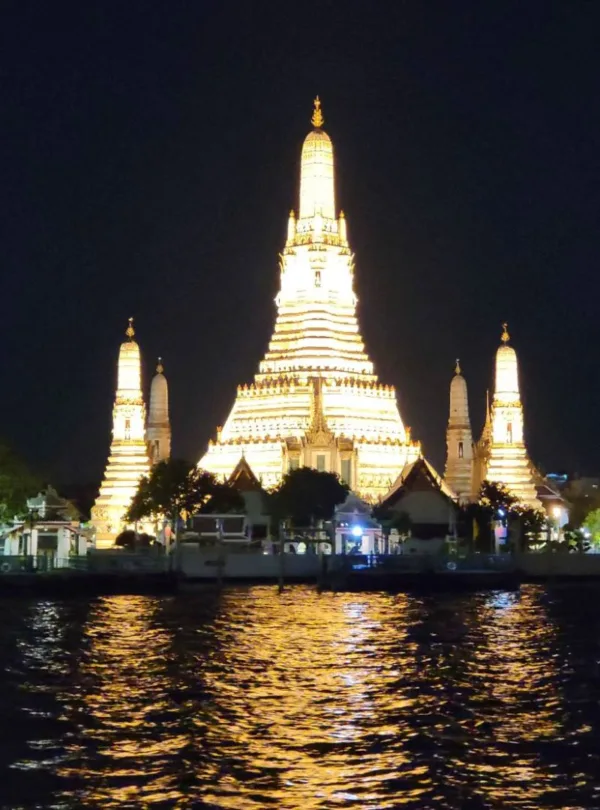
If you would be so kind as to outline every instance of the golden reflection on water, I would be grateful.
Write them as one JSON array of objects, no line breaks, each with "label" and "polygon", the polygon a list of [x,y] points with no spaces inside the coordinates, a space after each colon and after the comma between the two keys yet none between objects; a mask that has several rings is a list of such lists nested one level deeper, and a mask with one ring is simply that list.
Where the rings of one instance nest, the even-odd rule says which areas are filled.
[{"label": "golden reflection on water", "polygon": [[141,596],[117,596],[99,600],[93,605],[83,630],[77,684],[71,699],[65,700],[65,713],[78,729],[69,747],[70,763],[59,771],[62,777],[84,781],[76,796],[81,806],[122,806],[129,802],[143,804],[181,798],[176,776],[165,766],[185,743],[186,738],[177,728],[176,716],[170,695],[170,682],[167,670],[172,648],[172,632],[154,620],[160,600]]},{"label": "golden reflection on water", "polygon": [[[210,807],[240,810],[341,808],[588,807],[582,796],[595,800],[592,755],[584,742],[600,735],[600,722],[585,700],[577,710],[568,707],[564,690],[580,673],[573,667],[569,637],[539,588],[524,588],[521,594],[502,593],[429,597],[380,594],[321,594],[301,586],[279,593],[272,587],[253,587],[166,598],[119,596],[87,602],[84,617],[70,615],[64,606],[38,602],[30,610],[16,656],[25,710],[35,714],[42,707],[54,725],[24,739],[29,753],[14,760],[13,768],[52,775],[59,782],[51,786],[54,807]],[[576,712],[587,713],[587,730]]]}]

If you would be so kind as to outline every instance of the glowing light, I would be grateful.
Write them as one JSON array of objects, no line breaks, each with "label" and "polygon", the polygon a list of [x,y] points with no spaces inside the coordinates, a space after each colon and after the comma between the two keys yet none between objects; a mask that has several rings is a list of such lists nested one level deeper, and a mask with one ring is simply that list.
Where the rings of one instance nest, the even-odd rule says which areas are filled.
[{"label": "glowing light", "polygon": [[346,219],[342,214],[336,219],[333,144],[320,126],[307,135],[302,150],[298,217],[289,213],[286,244],[280,258],[280,288],[276,298],[277,316],[272,339],[252,385],[239,388],[231,414],[198,465],[226,478],[231,474],[242,454],[265,487],[277,484],[292,462],[298,466],[317,466],[319,457],[325,460],[325,469],[341,474],[350,461],[351,473],[350,487],[371,501],[386,494],[405,464],[419,457],[419,444],[412,442],[399,414],[394,388],[379,384],[359,331],[354,288],[354,258],[348,245]]},{"label": "glowing light", "polygon": [[491,420],[491,443],[485,476],[488,480],[503,483],[523,504],[538,509],[542,507],[538,500],[531,467],[524,441],[524,423],[523,410],[519,390],[517,354],[514,349],[508,345],[509,336],[504,323],[501,344],[496,353],[496,367],[495,384]]},{"label": "glowing light", "polygon": [[354,527],[353,525],[351,532],[354,537],[362,537],[363,532],[363,528],[361,526],[355,525]]},{"label": "glowing light", "polygon": [[112,545],[116,536],[124,527],[123,517],[137,490],[140,478],[148,474],[150,468],[145,435],[146,412],[141,389],[141,367],[139,346],[133,339],[134,332],[131,323],[127,331],[128,340],[121,345],[119,355],[117,388],[113,413],[113,431],[109,457],[100,491],[93,508],[91,522],[96,530],[96,545],[101,548]]}]

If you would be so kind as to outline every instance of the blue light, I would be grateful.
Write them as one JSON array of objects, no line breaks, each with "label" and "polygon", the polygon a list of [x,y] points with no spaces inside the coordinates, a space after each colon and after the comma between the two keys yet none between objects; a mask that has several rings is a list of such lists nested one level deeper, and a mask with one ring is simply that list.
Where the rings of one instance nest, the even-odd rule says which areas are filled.
[{"label": "blue light", "polygon": [[352,535],[355,537],[361,537],[363,533],[363,530],[361,526],[356,525],[352,527]]},{"label": "blue light", "polygon": [[505,513],[503,509],[498,509],[498,514],[500,517],[504,517]]}]

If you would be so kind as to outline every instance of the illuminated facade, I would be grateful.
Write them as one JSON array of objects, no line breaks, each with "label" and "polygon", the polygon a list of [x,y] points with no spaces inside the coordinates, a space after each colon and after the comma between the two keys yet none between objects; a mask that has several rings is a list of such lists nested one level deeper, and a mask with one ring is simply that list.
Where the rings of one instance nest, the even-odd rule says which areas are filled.
[{"label": "illuminated facade", "polygon": [[489,435],[486,442],[481,442],[481,451],[486,454],[481,460],[480,468],[484,478],[489,481],[502,483],[525,505],[536,508],[541,508],[537,495],[532,466],[527,454],[524,438],[524,427],[523,408],[520,397],[517,358],[515,350],[508,344],[510,340],[506,324],[504,325],[501,345],[496,352],[495,387],[491,412],[491,424],[488,429]]},{"label": "illuminated facade", "polygon": [[467,384],[461,372],[459,361],[457,359],[454,377],[451,382],[450,391],[450,407],[449,418],[446,436],[447,440],[447,452],[444,478],[448,485],[458,494],[460,501],[469,501],[471,496],[473,464],[473,446],[471,426],[469,416]]},{"label": "illuminated facade", "polygon": [[141,388],[141,367],[139,346],[135,340],[131,318],[126,333],[128,340],[121,345],[119,354],[117,391],[113,411],[113,422],[112,439],[108,461],[99,495],[92,510],[92,524],[96,530],[96,545],[100,548],[111,546],[116,536],[125,526],[123,517],[138,487],[140,478],[149,473],[150,466],[146,441],[146,411]]},{"label": "illuminated facade", "polygon": [[348,242],[346,221],[343,212],[336,216],[334,181],[334,154],[331,140],[322,128],[323,118],[317,97],[312,122],[314,127],[304,141],[301,158],[300,193],[298,218],[292,210],[289,217],[286,243],[280,258],[280,289],[276,298],[277,316],[272,340],[253,383],[238,388],[235,402],[223,429],[218,429],[199,465],[225,478],[230,475],[243,454],[265,488],[277,484],[285,472],[301,465],[338,473],[360,496],[373,500],[385,495],[405,464],[417,458],[420,450],[401,420],[393,387],[379,384],[359,333],[356,311],[357,300],[353,288],[354,258]]}]

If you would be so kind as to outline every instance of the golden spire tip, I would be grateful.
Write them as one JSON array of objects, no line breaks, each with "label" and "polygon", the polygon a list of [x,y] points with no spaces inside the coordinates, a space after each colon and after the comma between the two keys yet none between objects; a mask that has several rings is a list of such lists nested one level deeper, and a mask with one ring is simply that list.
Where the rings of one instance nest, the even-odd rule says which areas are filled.
[{"label": "golden spire tip", "polygon": [[129,322],[129,323],[128,327],[126,331],[126,336],[130,338],[131,339],[134,337],[135,333],[133,326],[133,317],[128,318]]},{"label": "golden spire tip", "polygon": [[162,362],[162,358],[158,356],[158,360],[156,368],[156,372],[159,373],[163,373],[164,369]]},{"label": "golden spire tip", "polygon": [[461,371],[460,362],[458,358],[456,360],[455,372],[457,375],[461,374]]},{"label": "golden spire tip", "polygon": [[510,340],[510,336],[508,332],[507,323],[502,324],[503,328],[503,332],[501,337],[502,343],[506,343]]},{"label": "golden spire tip", "polygon": [[312,116],[311,121],[314,127],[318,129],[322,127],[324,122],[324,118],[321,109],[321,103],[318,95],[314,100],[314,111]]}]

